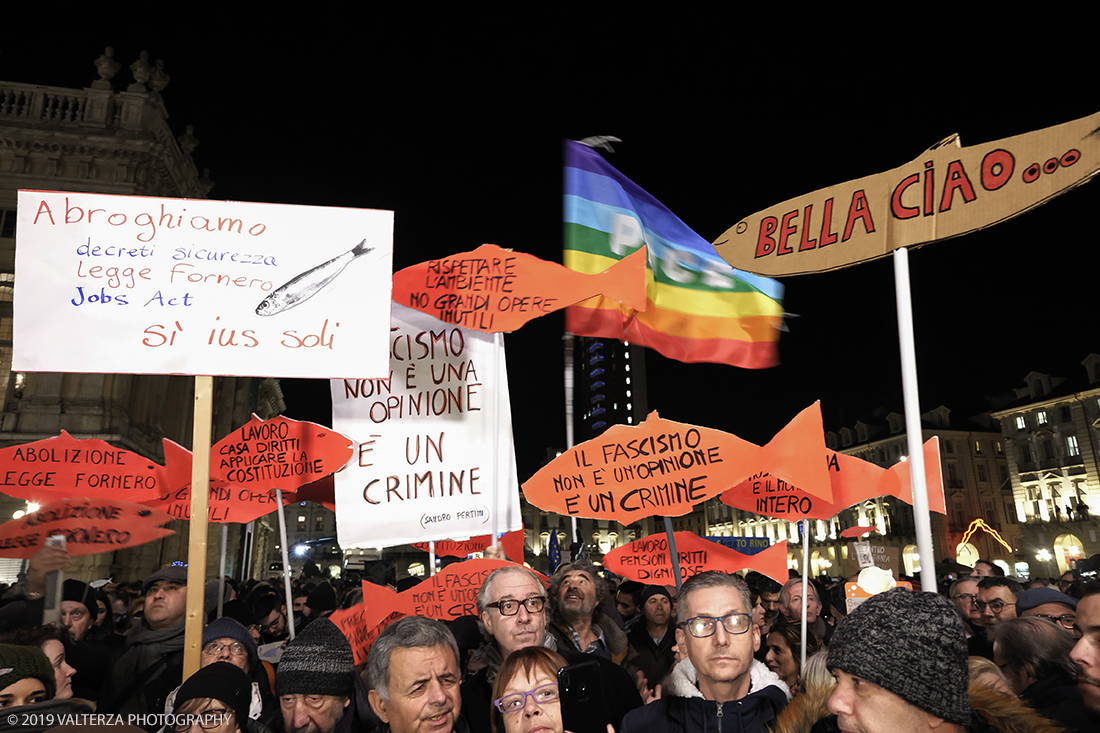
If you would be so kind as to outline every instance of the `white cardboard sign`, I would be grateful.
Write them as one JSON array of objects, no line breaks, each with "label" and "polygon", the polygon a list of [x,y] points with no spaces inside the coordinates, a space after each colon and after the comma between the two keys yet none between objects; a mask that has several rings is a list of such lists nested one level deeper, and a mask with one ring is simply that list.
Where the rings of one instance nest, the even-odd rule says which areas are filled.
[{"label": "white cardboard sign", "polygon": [[334,429],[354,440],[352,461],[334,476],[338,534],[341,547],[379,548],[410,543],[484,535],[496,528],[500,533],[522,528],[503,340],[503,334],[490,334],[461,328],[395,303],[392,307],[389,378],[382,379],[343,379],[331,381]]},{"label": "white cardboard sign", "polygon": [[389,366],[386,348],[391,287],[393,213],[388,211],[60,192],[19,191],[13,368],[20,371],[160,373],[334,378],[385,374]]}]

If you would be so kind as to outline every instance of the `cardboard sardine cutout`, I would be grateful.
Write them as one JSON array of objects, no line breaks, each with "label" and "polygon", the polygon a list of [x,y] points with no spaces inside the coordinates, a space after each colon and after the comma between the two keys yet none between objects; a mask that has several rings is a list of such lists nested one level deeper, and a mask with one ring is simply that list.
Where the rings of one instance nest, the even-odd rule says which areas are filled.
[{"label": "cardboard sardine cutout", "polygon": [[485,244],[475,250],[421,263],[397,272],[393,279],[393,301],[431,315],[445,322],[484,332],[508,332],[516,330],[529,321],[601,294],[639,312],[646,309],[646,250],[644,246],[601,273],[583,274],[525,253],[509,251],[492,244]]},{"label": "cardboard sardine cutout", "polygon": [[832,499],[828,468],[820,457],[826,454],[819,403],[815,403],[793,418],[766,446],[761,447],[722,431],[663,420],[654,411],[640,426],[613,426],[600,436],[574,447],[545,466],[521,486],[528,501],[541,509],[571,516],[615,520],[625,525],[650,516],[684,516],[696,505],[761,473],[773,473],[799,485],[815,487],[811,492],[827,501]]},{"label": "cardboard sardine cutout", "polygon": [[133,547],[174,534],[173,530],[161,527],[173,518],[166,513],[142,504],[108,498],[98,497],[65,499],[47,504],[38,510],[0,525],[0,557],[29,558],[43,547],[48,536],[61,535],[66,539],[66,551],[73,556],[96,554]]},{"label": "cardboard sardine cutout", "polygon": [[[692,532],[673,532],[683,581],[702,571],[715,570],[731,573],[744,569],[753,569],[781,583],[785,583],[789,577],[787,561],[787,543],[782,541],[756,554],[748,555],[700,537]],[[615,549],[604,555],[603,563],[609,570],[623,577],[646,584],[664,585],[673,584],[675,579],[666,534],[656,534],[639,539]]]},{"label": "cardboard sardine cutout", "polygon": [[[823,454],[823,462],[828,468],[832,491],[832,501],[812,496],[795,484],[767,475],[757,476],[736,486],[721,495],[721,501],[730,506],[764,516],[795,521],[806,519],[825,520],[862,501],[882,496],[893,496],[912,505],[910,469],[908,462],[900,462],[887,469],[858,458],[829,450]],[[933,437],[923,444],[929,511],[946,514],[937,437]]]},{"label": "cardboard sardine cutout", "polygon": [[109,444],[99,439],[78,440],[63,430],[59,436],[0,449],[0,488],[5,494],[39,504],[75,496],[121,498],[138,503],[157,497],[168,490],[167,468],[139,454]]}]

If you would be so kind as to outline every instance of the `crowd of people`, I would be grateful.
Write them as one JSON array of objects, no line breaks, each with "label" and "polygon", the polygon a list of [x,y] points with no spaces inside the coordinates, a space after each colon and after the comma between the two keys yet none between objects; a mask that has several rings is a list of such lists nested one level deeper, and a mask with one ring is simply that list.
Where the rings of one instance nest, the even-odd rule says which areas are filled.
[{"label": "crowd of people", "polygon": [[416,616],[398,619],[377,633],[365,664],[357,665],[349,640],[327,615],[360,602],[363,594],[308,568],[287,597],[280,582],[214,580],[206,585],[200,671],[183,680],[187,571],[180,564],[161,568],[137,584],[64,582],[59,623],[42,625],[46,574],[66,568],[69,558],[60,548],[45,548],[33,557],[23,578],[5,593],[0,611],[0,708],[0,728],[34,731],[80,721],[151,731],[330,733],[463,733],[733,731],[741,733],[951,733],[989,731],[1044,733],[1100,730],[1100,583],[1085,584],[1070,572],[1057,581],[1022,584],[987,562],[934,593],[896,588],[865,599],[848,614],[841,583],[805,585],[805,650],[801,630],[804,585],[800,577],[781,584],[757,573],[701,572],[677,587],[618,581],[584,559],[560,566],[545,586],[539,574],[514,563],[490,572],[477,593],[477,615],[444,622]]}]

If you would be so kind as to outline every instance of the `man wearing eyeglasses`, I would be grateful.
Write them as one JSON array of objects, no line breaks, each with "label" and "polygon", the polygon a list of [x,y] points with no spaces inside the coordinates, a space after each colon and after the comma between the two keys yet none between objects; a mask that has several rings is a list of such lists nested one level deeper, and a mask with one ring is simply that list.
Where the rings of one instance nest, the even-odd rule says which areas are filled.
[{"label": "man wearing eyeglasses", "polygon": [[[678,644],[686,650],[687,657],[674,667],[662,698],[627,714],[623,721],[622,733],[662,733],[669,731],[737,730],[746,733],[763,733],[774,728],[779,713],[789,700],[789,691],[781,680],[753,657],[760,644],[759,629],[753,622],[749,588],[738,576],[716,571],[707,571],[693,576],[683,583],[679,597],[679,618],[676,633]],[[731,720],[723,725],[726,715]]]},{"label": "man wearing eyeglasses", "polygon": [[1076,616],[1077,600],[1059,591],[1046,587],[1029,589],[1023,592],[1017,600],[1016,611],[1020,617],[1039,617],[1048,619],[1068,633],[1072,633]]},{"label": "man wearing eyeglasses", "polygon": [[500,667],[510,654],[520,649],[536,645],[556,650],[570,665],[594,659],[599,664],[606,703],[616,728],[627,711],[644,704],[639,692],[625,670],[605,658],[585,655],[573,649],[559,647],[554,637],[547,633],[547,592],[540,579],[535,573],[519,565],[511,565],[496,569],[487,576],[477,596],[476,602],[482,623],[492,639],[475,653],[486,661],[486,666],[464,680],[461,686],[462,714],[472,731],[491,731],[492,687]]},{"label": "man wearing eyeglasses", "polygon": [[997,627],[1002,622],[1017,617],[1017,599],[1023,591],[1022,586],[1015,580],[1005,577],[984,577],[979,582],[977,607],[982,616],[982,622],[988,636],[993,637]]},{"label": "man wearing eyeglasses", "polygon": [[1072,635],[1048,619],[1036,617],[1022,617],[1005,621],[998,626],[994,640],[994,662],[1003,672],[1010,685],[1019,698],[1046,718],[1072,731],[1094,729],[1087,721],[1081,694],[1078,690],[1075,667],[1069,656],[1074,644]]},{"label": "man wearing eyeglasses", "polygon": [[[279,708],[267,682],[266,672],[257,669],[259,663],[257,649],[250,633],[242,624],[228,617],[221,617],[207,625],[203,630],[200,658],[200,669],[221,662],[227,662],[239,668],[249,676],[251,687],[248,718],[256,720],[271,728],[276,722]],[[167,697],[164,712],[168,715],[174,711],[179,687]]]}]

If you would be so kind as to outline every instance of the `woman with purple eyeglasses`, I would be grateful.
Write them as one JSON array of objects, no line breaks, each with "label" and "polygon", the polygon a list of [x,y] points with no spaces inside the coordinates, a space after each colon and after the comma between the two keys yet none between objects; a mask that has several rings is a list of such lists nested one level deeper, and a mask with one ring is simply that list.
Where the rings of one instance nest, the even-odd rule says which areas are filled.
[{"label": "woman with purple eyeglasses", "polygon": [[[493,733],[564,733],[558,687],[557,672],[566,665],[564,659],[554,652],[542,647],[534,646],[515,651],[504,661],[498,673],[493,687],[494,709],[492,713]],[[608,733],[614,733],[612,726],[608,725]]]}]

